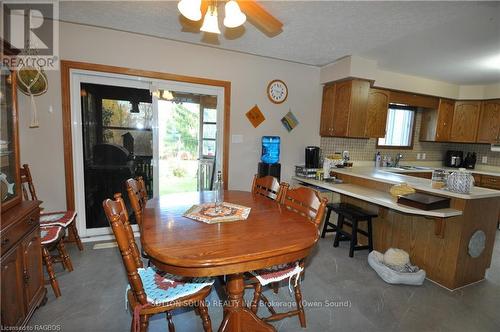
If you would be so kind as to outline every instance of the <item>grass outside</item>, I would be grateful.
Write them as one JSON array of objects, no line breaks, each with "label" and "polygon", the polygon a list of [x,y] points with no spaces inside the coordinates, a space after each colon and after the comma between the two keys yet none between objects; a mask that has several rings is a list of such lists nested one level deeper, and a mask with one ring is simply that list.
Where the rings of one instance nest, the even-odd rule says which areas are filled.
[{"label": "grass outside", "polygon": [[[172,193],[196,191],[197,189],[197,178],[198,160],[180,160],[171,158],[173,159],[164,159],[160,160],[160,180],[159,187],[160,195],[163,195]],[[174,170],[181,170],[181,174],[177,173],[178,177],[174,175]]]}]

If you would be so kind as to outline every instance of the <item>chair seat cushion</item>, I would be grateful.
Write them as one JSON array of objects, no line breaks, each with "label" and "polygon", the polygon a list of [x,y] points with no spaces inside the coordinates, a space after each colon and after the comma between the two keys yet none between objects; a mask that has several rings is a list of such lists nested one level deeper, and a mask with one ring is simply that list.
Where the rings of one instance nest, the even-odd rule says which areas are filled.
[{"label": "chair seat cushion", "polygon": [[214,280],[207,278],[188,278],[174,275],[156,270],[150,267],[148,268],[139,268],[138,271],[149,303],[153,305],[159,305],[174,301],[180,298],[197,293],[198,292],[205,287],[213,285]]},{"label": "chair seat cushion", "polygon": [[76,211],[70,211],[48,212],[46,213],[42,212],[40,216],[40,222],[41,226],[55,225],[67,228],[75,219],[76,215]]},{"label": "chair seat cushion", "polygon": [[263,269],[252,271],[251,273],[259,280],[260,284],[264,286],[270,283],[276,282],[291,278],[294,275],[298,277],[303,270],[297,261],[293,263],[290,263],[277,265]]},{"label": "chair seat cushion", "polygon": [[64,229],[59,226],[42,226],[40,227],[41,235],[41,244],[44,245],[52,243],[57,241],[60,237],[63,230]]}]

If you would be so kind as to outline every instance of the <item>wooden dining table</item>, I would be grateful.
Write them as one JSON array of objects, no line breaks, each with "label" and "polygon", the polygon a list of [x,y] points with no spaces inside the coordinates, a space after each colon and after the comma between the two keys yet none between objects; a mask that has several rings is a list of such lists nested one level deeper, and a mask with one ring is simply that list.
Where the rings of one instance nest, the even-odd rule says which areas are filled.
[{"label": "wooden dining table", "polygon": [[210,224],[183,217],[184,214],[192,205],[214,201],[214,193],[209,191],[171,194],[152,199],[148,203],[144,211],[141,229],[141,240],[143,248],[155,266],[162,270],[173,274],[190,277],[226,276],[226,289],[227,299],[224,303],[224,317],[218,331],[275,331],[274,327],[260,319],[246,306],[243,299],[244,287],[244,273],[250,271],[299,260],[307,256],[319,238],[318,230],[313,222],[270,199],[248,192],[231,190],[224,193],[224,201],[252,208],[247,220]]}]

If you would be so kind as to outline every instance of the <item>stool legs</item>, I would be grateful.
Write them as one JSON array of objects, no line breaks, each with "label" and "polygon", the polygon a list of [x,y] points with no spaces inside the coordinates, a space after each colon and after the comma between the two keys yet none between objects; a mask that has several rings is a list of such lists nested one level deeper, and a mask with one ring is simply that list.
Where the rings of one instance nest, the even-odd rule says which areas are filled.
[{"label": "stool legs", "polygon": [[338,248],[339,242],[341,239],[341,232],[340,232],[343,228],[344,219],[344,215],[340,214],[338,217],[337,230],[334,241],[333,246]]},{"label": "stool legs", "polygon": [[357,220],[353,220],[352,223],[352,233],[350,243],[349,257],[353,257],[355,248],[357,245],[357,240],[358,226],[358,222]]},{"label": "stool legs", "polygon": [[373,251],[373,247],[372,230],[372,218],[368,218],[367,223],[368,238],[368,242],[369,252]]},{"label": "stool legs", "polygon": [[327,231],[328,224],[330,219],[332,209],[327,209],[327,213],[325,218],[324,225],[322,231],[321,238],[324,238]]}]

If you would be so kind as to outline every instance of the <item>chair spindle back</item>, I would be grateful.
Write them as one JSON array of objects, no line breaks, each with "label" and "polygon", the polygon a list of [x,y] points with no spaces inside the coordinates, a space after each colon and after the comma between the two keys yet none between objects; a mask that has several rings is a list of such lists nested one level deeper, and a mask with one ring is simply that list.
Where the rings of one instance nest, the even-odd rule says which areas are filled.
[{"label": "chair spindle back", "polygon": [[36,201],[34,200],[38,200],[32,178],[30,170],[28,164],[23,164],[21,168],[20,167],[21,187],[22,191],[24,200],[26,201],[31,200]]},{"label": "chair spindle back", "polygon": [[114,195],[115,200],[107,199],[103,202],[103,207],[107,218],[110,224],[116,239],[122,257],[123,263],[127,273],[129,283],[134,294],[138,302],[142,304],[147,304],[147,299],[142,282],[138,273],[138,268],[142,268],[143,266],[138,249],[133,236],[133,232],[130,224],[128,220],[128,216],[124,201],[123,200],[120,193]]},{"label": "chair spindle back", "polygon": [[142,213],[145,207],[145,204],[141,193],[140,184],[137,180],[131,178],[126,181],[126,186],[128,194],[129,199],[138,225],[141,226],[142,224]]},{"label": "chair spindle back", "polygon": [[253,179],[252,188],[252,193],[255,195],[261,195],[268,198],[278,201],[280,201],[281,191],[281,187],[278,181],[275,177],[271,176],[258,177],[256,174]]},{"label": "chair spindle back", "polygon": [[145,207],[149,197],[148,196],[148,195],[145,182],[142,176],[138,176],[136,179],[138,183],[138,188],[141,195],[140,196],[142,201],[143,207]]},{"label": "chair spindle back", "polygon": [[305,216],[315,223],[318,228],[325,214],[326,206],[328,200],[325,198],[321,198],[316,190],[306,187],[289,188],[289,184],[283,182],[281,185],[281,203],[289,209],[302,215]]}]

